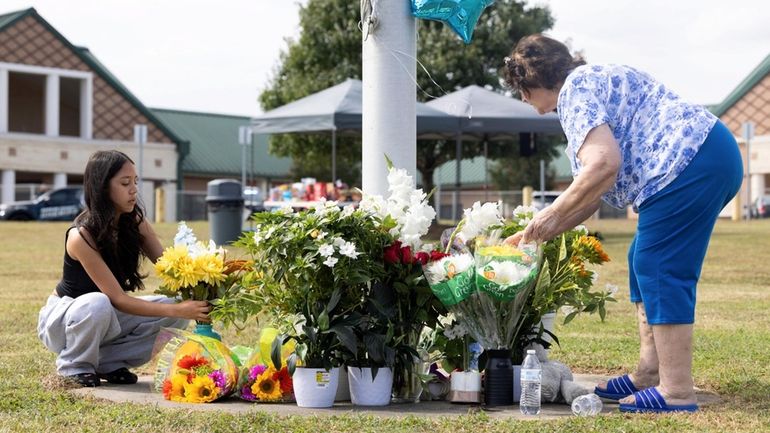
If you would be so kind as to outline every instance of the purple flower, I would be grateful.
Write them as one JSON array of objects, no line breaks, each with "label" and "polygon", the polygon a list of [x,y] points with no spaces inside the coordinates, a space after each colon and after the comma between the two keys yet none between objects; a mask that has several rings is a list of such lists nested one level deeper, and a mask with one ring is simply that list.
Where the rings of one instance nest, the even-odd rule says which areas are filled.
[{"label": "purple flower", "polygon": [[214,370],[208,375],[213,381],[218,388],[223,389],[225,388],[226,384],[226,378],[222,371],[220,370]]},{"label": "purple flower", "polygon": [[263,373],[265,371],[266,371],[267,367],[263,365],[254,365],[250,370],[249,377],[249,381],[253,381],[257,379],[257,377]]},{"label": "purple flower", "polygon": [[251,386],[247,384],[241,389],[241,398],[245,400],[252,401],[256,401],[256,397],[251,391]]}]

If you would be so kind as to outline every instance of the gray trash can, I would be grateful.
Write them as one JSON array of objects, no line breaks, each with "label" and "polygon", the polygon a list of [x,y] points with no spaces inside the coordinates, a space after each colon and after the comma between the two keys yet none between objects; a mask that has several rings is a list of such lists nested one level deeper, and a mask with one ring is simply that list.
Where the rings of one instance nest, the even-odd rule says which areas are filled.
[{"label": "gray trash can", "polygon": [[233,242],[240,237],[242,230],[244,200],[243,199],[241,183],[238,181],[230,179],[216,179],[207,183],[207,194],[206,199],[210,232],[210,238],[218,245],[222,245]]}]

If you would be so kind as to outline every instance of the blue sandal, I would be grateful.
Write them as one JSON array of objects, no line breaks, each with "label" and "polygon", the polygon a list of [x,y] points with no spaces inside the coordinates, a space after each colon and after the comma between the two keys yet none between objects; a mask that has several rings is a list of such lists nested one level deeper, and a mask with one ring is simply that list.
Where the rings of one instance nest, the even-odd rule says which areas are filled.
[{"label": "blue sandal", "polygon": [[606,389],[602,389],[597,386],[594,390],[594,393],[599,397],[612,400],[620,400],[633,394],[639,392],[630,379],[628,375],[624,375],[619,377],[613,378],[608,381]]},{"label": "blue sandal", "polygon": [[681,405],[668,405],[662,396],[655,387],[651,387],[639,392],[634,393],[635,404],[628,404],[620,403],[619,408],[620,412],[633,413],[655,413],[678,412],[694,412],[698,410],[697,404]]}]

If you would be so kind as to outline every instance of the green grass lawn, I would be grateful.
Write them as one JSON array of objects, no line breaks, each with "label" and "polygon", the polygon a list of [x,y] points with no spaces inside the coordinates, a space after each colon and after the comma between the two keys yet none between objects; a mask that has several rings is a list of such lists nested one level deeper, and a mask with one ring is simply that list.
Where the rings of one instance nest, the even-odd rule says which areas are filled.
[{"label": "green grass lawn", "polygon": [[[308,417],[284,417],[259,413],[257,405],[253,414],[236,416],[223,413],[160,409],[154,407],[115,403],[71,396],[55,377],[54,354],[47,352],[35,335],[38,311],[61,275],[65,223],[0,223],[0,237],[4,246],[0,249],[0,344],[0,432],[138,432],[281,431],[306,432],[343,431],[435,432],[542,431],[575,432],[611,431],[626,432],[679,432],[683,431],[744,432],[770,431],[770,265],[770,220],[746,222],[719,221],[713,237],[699,287],[695,339],[694,375],[697,387],[720,394],[722,403],[708,406],[695,415],[608,415],[585,419],[574,417],[544,422],[494,421],[482,414],[440,419],[384,419],[360,415]],[[566,326],[556,325],[561,347],[552,351],[551,357],[567,363],[575,372],[610,373],[626,372],[634,367],[638,351],[634,310],[628,301],[626,251],[636,225],[631,221],[596,221],[588,227],[601,232],[612,261],[599,269],[599,284],[611,283],[619,286],[618,303],[609,304],[607,320],[602,324],[596,316],[582,316]],[[240,334],[230,329],[223,333],[229,344],[253,344],[253,326]],[[166,245],[170,244],[176,225],[166,224],[155,227]],[[207,223],[192,223],[200,238],[208,238]],[[150,276],[144,295],[152,292],[158,281]]]}]

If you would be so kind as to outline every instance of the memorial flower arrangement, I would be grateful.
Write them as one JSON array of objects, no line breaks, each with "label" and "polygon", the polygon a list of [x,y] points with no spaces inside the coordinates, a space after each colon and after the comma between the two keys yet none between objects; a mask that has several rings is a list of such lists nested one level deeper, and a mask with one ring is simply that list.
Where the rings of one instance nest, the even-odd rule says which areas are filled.
[{"label": "memorial flower arrangement", "polygon": [[[603,290],[594,288],[598,275],[596,267],[610,260],[599,239],[589,233],[585,226],[580,225],[543,244],[543,267],[535,289],[529,301],[528,313],[530,322],[536,325],[544,314],[560,310],[569,312],[564,319],[564,324],[569,323],[579,313],[598,313],[602,321],[606,315],[606,302],[614,302],[614,290],[609,286]],[[534,208],[520,206],[514,210],[512,217],[503,227],[503,236],[508,236],[524,229],[537,212]]]},{"label": "memorial flower arrangement", "polygon": [[430,195],[415,187],[415,182],[406,170],[394,167],[391,161],[386,157],[388,169],[388,195],[384,196],[363,193],[360,208],[365,211],[377,216],[381,226],[391,237],[382,250],[381,254],[386,275],[377,282],[375,298],[393,311],[387,314],[391,347],[397,348],[394,363],[394,387],[397,399],[411,400],[420,385],[416,377],[415,364],[423,359],[425,354],[418,353],[418,345],[423,327],[435,328],[438,318],[447,311],[439,300],[434,297],[421,269],[431,258],[438,258],[435,252],[431,255],[432,245],[423,245],[423,239],[436,215],[435,211],[428,202]]},{"label": "memorial flower arrangement", "polygon": [[239,315],[236,311],[222,312],[219,308],[219,299],[225,296],[238,285],[241,275],[250,268],[251,263],[245,260],[227,260],[227,250],[218,246],[211,240],[207,243],[198,240],[192,230],[184,222],[180,222],[173,246],[166,248],[154,267],[161,281],[157,293],[183,300],[192,300],[209,301],[213,305],[212,316],[226,323],[230,323]]},{"label": "memorial flower arrangement", "polygon": [[187,403],[208,403],[227,396],[234,390],[238,380],[238,370],[229,349],[220,341],[181,330],[170,328],[163,328],[156,339],[155,348],[155,370],[153,387],[157,392],[161,392],[166,400]]},{"label": "memorial flower arrangement", "polygon": [[245,274],[241,281],[242,289],[237,297],[229,298],[227,308],[248,311],[249,315],[265,314],[276,323],[292,324],[285,327],[286,339],[292,339],[296,344],[294,361],[301,362],[303,366],[329,369],[340,365],[346,352],[356,352],[356,342],[349,314],[361,308],[372,283],[386,275],[381,257],[383,247],[391,238],[375,215],[353,206],[339,207],[337,202],[325,201],[310,209],[296,212],[289,208],[257,214],[254,218],[255,232],[243,236],[237,243],[251,254],[254,263],[253,270]]}]

